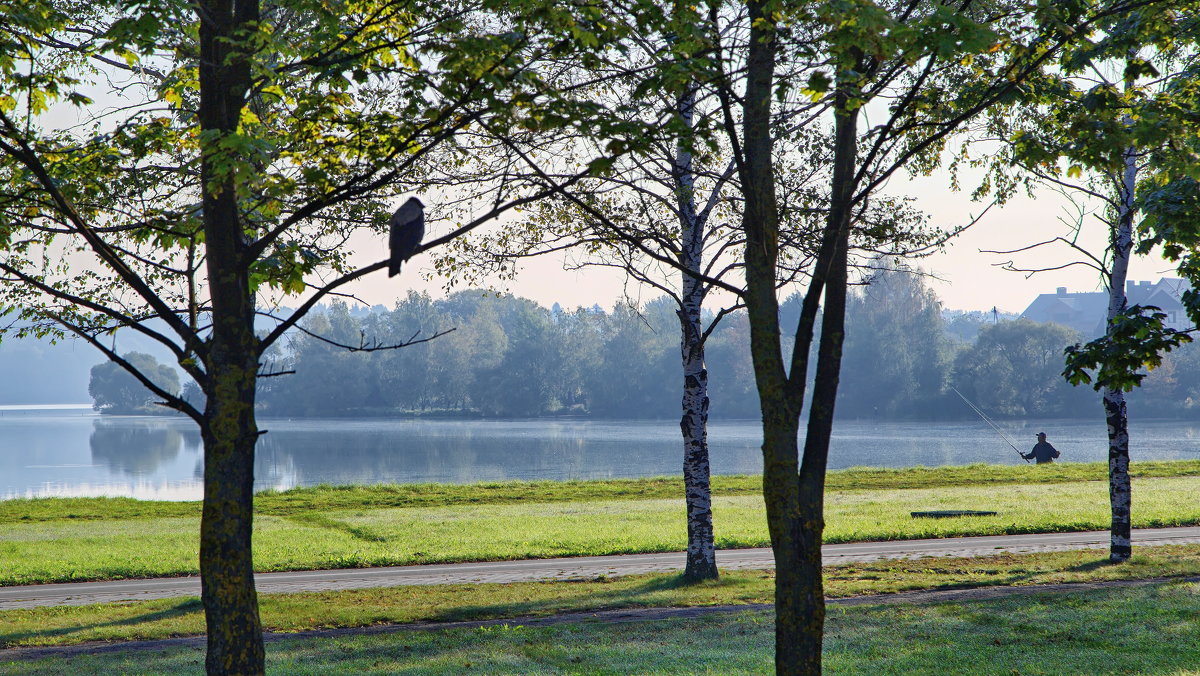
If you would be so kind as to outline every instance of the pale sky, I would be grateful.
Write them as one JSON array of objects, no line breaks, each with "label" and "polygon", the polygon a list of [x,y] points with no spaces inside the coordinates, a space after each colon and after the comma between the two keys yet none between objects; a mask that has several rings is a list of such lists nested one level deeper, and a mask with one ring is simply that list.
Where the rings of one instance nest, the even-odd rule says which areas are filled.
[{"label": "pale sky", "polygon": [[[928,280],[947,309],[988,310],[995,306],[1002,311],[1020,313],[1040,293],[1050,293],[1062,285],[1070,291],[1102,290],[1099,275],[1089,267],[1077,266],[1031,275],[1005,270],[998,266],[1011,259],[1022,268],[1053,267],[1070,261],[1074,252],[1060,245],[1008,256],[984,253],[979,250],[1010,250],[1070,233],[1062,220],[1075,212],[1067,200],[1048,189],[1033,199],[1022,197],[1000,207],[993,207],[976,225],[956,238],[942,251],[914,263],[939,278]],[[517,279],[496,287],[548,306],[556,302],[567,308],[597,304],[609,309],[623,294],[624,277],[611,269],[563,270],[563,259],[546,257],[525,262]],[[948,191],[944,175],[914,181],[899,177],[891,185],[896,192],[904,191],[918,198],[917,206],[930,213],[936,224],[946,226],[964,223],[983,210],[984,204],[971,202],[967,194]],[[373,275],[355,288],[356,295],[369,303],[390,306],[411,288],[442,296],[443,279],[418,279],[414,272],[419,270],[425,278],[433,272],[427,255],[417,256],[402,275],[389,280],[383,272]],[[1161,276],[1174,276],[1172,265],[1156,255],[1134,260],[1129,279],[1155,281]],[[1102,254],[1105,231],[1093,217],[1086,232],[1092,252]],[[363,255],[356,260],[365,263],[381,259],[386,246],[382,240],[358,242],[360,252],[378,248],[374,255]],[[648,300],[660,294],[655,290],[643,290],[640,299]]]},{"label": "pale sky", "polygon": [[[1074,253],[1061,245],[1009,256],[981,253],[981,249],[1010,250],[1069,233],[1060,219],[1068,216],[1072,208],[1063,197],[1046,189],[1035,199],[1019,198],[1002,207],[993,207],[976,226],[950,242],[943,251],[915,262],[917,266],[941,279],[929,281],[947,309],[989,310],[994,306],[1005,312],[1021,313],[1039,293],[1050,293],[1062,285],[1071,291],[1090,291],[1102,289],[1098,273],[1081,265],[1029,276],[998,267],[1010,258],[1023,268],[1054,267],[1073,260]],[[625,277],[612,269],[563,270],[563,258],[526,260],[516,280],[495,284],[497,288],[548,306],[556,302],[566,308],[598,304],[608,309],[626,292]],[[900,173],[888,185],[891,193],[917,197],[916,207],[932,215],[934,224],[947,227],[962,224],[983,210],[984,204],[970,202],[968,195],[949,191],[947,174],[940,172],[931,177],[912,180]],[[400,277],[389,279],[384,271],[376,273],[348,290],[369,304],[391,306],[411,288],[442,297],[445,279],[429,278],[433,271],[428,254],[415,258]],[[1174,276],[1172,265],[1156,255],[1134,260],[1129,279],[1155,281],[1161,276]],[[352,261],[366,265],[385,258],[386,241],[355,236],[350,245],[359,252]],[[57,125],[77,124],[85,112],[58,105],[48,117]],[[1087,229],[1090,249],[1098,255],[1103,251],[1104,228],[1092,218]],[[657,290],[631,288],[629,294],[644,301],[661,295]]]}]

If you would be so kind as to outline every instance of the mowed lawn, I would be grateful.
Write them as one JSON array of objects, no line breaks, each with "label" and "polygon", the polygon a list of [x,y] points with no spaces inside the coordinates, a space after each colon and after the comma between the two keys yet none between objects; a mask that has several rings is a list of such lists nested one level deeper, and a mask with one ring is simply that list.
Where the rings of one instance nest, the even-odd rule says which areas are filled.
[{"label": "mowed lawn", "polygon": [[[615,609],[756,605],[771,604],[774,597],[774,571],[725,571],[718,580],[688,585],[679,574],[650,574],[565,581],[400,586],[338,591],[259,594],[262,622],[267,631],[288,633],[319,629],[369,627],[384,624],[489,620],[547,616]],[[1109,563],[1104,550],[1082,550],[960,558],[913,559],[827,566],[824,571],[824,591],[829,597],[860,597],[897,592],[1013,586],[1036,587],[1041,585],[1200,577],[1200,544],[1138,548],[1130,561],[1117,565]],[[0,611],[0,647],[69,645],[92,641],[116,642],[202,635],[206,629],[200,599],[187,597],[75,606],[50,606]]]},{"label": "mowed lawn", "polygon": [[[925,605],[885,605],[830,608],[826,624],[825,671],[831,674],[1168,674],[1179,676],[1200,674],[1200,586],[1183,582],[1145,587],[1011,597],[997,600]],[[288,639],[267,644],[267,670],[274,674],[679,674],[772,674],[773,623],[770,612],[752,611],[733,614],[615,624],[584,622],[535,627],[512,624],[480,628]],[[0,663],[0,674],[54,673],[89,674],[202,674],[204,653],[196,648],[175,647],[148,651]]]},{"label": "mowed lawn", "polygon": [[[569,502],[539,500],[441,506],[298,509],[256,516],[255,561],[258,570],[289,570],[670,551],[683,550],[686,540],[683,499],[662,497],[610,499],[598,498]],[[1109,521],[1106,481],[1069,481],[1053,483],[830,490],[827,495],[826,542],[1106,529]],[[27,583],[196,574],[199,519],[195,516],[141,516],[126,518],[12,520],[0,521],[0,585]],[[1137,528],[1200,524],[1199,476],[1140,477],[1134,481],[1134,523]],[[763,503],[757,494],[716,495],[713,503],[717,543],[722,549],[768,546]],[[912,519],[909,512],[932,509],[985,509],[998,512],[997,516],[954,519]]]}]

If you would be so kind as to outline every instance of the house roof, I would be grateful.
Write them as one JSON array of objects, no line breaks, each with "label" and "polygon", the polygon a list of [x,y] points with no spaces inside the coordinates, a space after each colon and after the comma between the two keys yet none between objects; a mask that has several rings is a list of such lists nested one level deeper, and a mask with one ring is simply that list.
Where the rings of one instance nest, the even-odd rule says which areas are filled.
[{"label": "house roof", "polygon": [[[1074,329],[1087,337],[1099,336],[1104,332],[1109,299],[1107,291],[1087,292],[1067,292],[1064,286],[1052,293],[1040,294],[1020,316],[1033,321],[1058,323]],[[1190,287],[1186,280],[1171,278],[1162,278],[1157,282],[1131,281],[1127,284],[1126,295],[1128,305],[1154,305],[1168,313],[1168,325],[1174,328],[1185,328],[1177,325],[1187,321],[1181,300],[1182,293]]]}]

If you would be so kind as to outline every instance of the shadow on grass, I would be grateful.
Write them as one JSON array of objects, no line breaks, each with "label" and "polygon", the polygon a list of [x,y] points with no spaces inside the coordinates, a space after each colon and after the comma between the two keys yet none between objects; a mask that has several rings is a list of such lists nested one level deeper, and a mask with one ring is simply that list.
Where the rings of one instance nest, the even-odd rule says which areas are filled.
[{"label": "shadow on grass", "polygon": [[1086,562],[1066,568],[1067,571],[1078,572],[1089,572],[1105,568],[1124,565],[1124,562],[1114,562],[1107,558],[1102,558],[1095,560]]},{"label": "shadow on grass", "polygon": [[181,601],[170,607],[153,612],[144,613],[110,621],[78,625],[73,627],[9,633],[0,631],[0,647],[16,647],[19,641],[31,638],[65,637],[84,631],[109,627],[134,626],[144,623],[150,623],[172,619],[195,613],[203,613],[203,607],[200,599],[192,598]]},{"label": "shadow on grass", "polygon": [[345,533],[356,539],[371,542],[386,542],[387,538],[365,527],[357,526],[319,514],[293,514],[280,517],[304,526],[322,528]]},{"label": "shadow on grass", "polygon": [[[1048,568],[1036,566],[1013,565],[1007,557],[1000,557],[994,564],[987,560],[974,560],[966,567],[934,557],[903,561],[893,561],[889,565],[869,564],[861,568],[852,564],[826,568],[826,591],[832,598],[843,598],[929,591],[947,591],[1026,586],[1056,582],[1105,582],[1111,578],[1102,575],[1094,578],[1054,580],[1054,572],[1086,574],[1121,565],[1112,563],[1106,558],[1091,559],[1071,564],[1064,562],[1060,567]],[[1128,579],[1139,579],[1147,575],[1138,575],[1135,569],[1129,569]]]},{"label": "shadow on grass", "polygon": [[[1039,584],[1035,579],[1044,577],[1053,572],[1049,570],[1029,570],[1017,569],[989,576],[985,579],[965,580],[940,584],[919,584],[910,589],[902,589],[898,591],[947,590],[975,589],[1008,586],[1023,586],[1030,583]],[[1061,567],[1061,573],[1091,573],[1106,569],[1128,566],[1129,562],[1115,563],[1106,557],[1085,561],[1072,565]],[[1136,569],[1130,569],[1127,574],[1119,579],[1137,580],[1147,576],[1137,574]],[[1101,583],[1112,580],[1106,577],[1098,577],[1093,579],[1075,580],[1075,582],[1094,582]],[[873,579],[879,579],[886,575],[882,574]],[[1047,583],[1047,579],[1039,583]]]},{"label": "shadow on grass", "polygon": [[[654,577],[631,587],[622,587],[608,591],[596,590],[581,599],[548,599],[480,605],[462,605],[429,615],[427,621],[452,621],[479,620],[521,616],[539,616],[564,612],[608,610],[622,608],[640,608],[670,606],[674,605],[668,600],[654,595],[659,592],[692,588],[700,589],[711,588],[725,584],[739,584],[724,579],[713,581],[687,582],[683,574]],[[608,581],[606,576],[576,581],[593,583]],[[705,605],[701,602],[685,605]],[[730,599],[729,603],[736,603],[735,599]]]}]

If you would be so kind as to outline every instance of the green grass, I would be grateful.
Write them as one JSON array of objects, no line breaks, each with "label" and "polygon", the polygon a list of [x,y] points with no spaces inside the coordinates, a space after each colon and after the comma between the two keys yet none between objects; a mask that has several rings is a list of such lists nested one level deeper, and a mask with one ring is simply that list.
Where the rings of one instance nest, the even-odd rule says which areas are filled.
[{"label": "green grass", "polygon": [[[677,498],[683,490],[680,478],[658,478],[581,481],[518,481],[469,484],[415,484],[359,486],[321,486],[259,493],[254,500],[259,515],[294,516],[334,510],[514,504]],[[897,469],[857,468],[829,472],[827,486],[829,490],[873,490],[1016,484],[1046,484],[1106,480],[1106,463],[1056,463],[1052,465],[976,465],[928,468],[918,467]],[[199,517],[200,502],[143,501],[126,498],[43,498],[0,501],[0,523]],[[1136,478],[1200,476],[1200,460],[1190,461],[1152,461],[1131,463],[1131,475]],[[713,493],[718,496],[757,495],[761,493],[761,476],[714,476],[712,482]]]},{"label": "green grass", "polygon": [[[679,497],[601,501],[455,505],[436,507],[348,509],[285,515],[258,515],[254,537],[254,563],[259,570],[292,570],[386,566],[420,563],[505,560],[683,550],[686,542],[683,500]],[[992,534],[1101,530],[1109,525],[1107,486],[1098,480],[1051,484],[1014,484],[997,491],[994,486],[958,486],[897,490],[829,490],[826,500],[826,540],[830,543]],[[0,525],[0,585],[197,574],[199,519],[179,518],[25,522]],[[1135,527],[1200,525],[1200,477],[1135,479]],[[769,545],[761,496],[718,496],[713,503],[716,538],[722,549]],[[911,519],[910,511],[926,509],[977,509],[987,507],[999,514],[961,519]]]},{"label": "green grass", "polygon": [[[826,622],[825,667],[829,674],[1193,674],[1200,661],[1200,587],[1194,584],[1168,584],[1128,589],[1014,597],[984,602],[831,608]],[[549,674],[572,673],[605,674],[772,674],[772,621],[769,612],[756,611],[736,614],[618,624],[580,623],[533,627],[511,624],[487,628],[291,639],[268,645],[268,672],[278,674]],[[94,674],[181,674],[202,672],[202,652],[188,647],[157,651],[0,663],[0,674],[51,673]]]},{"label": "green grass", "polygon": [[[433,621],[483,620],[623,608],[680,607],[771,603],[775,581],[770,571],[734,571],[713,582],[685,586],[678,575],[647,575],[585,581],[415,586],[332,592],[259,595],[263,625],[270,631],[290,632],[313,629]],[[1123,565],[1109,565],[1100,550],[968,558],[944,558],[832,566],[825,569],[826,593],[834,598],[916,590],[1200,576],[1200,544],[1140,549],[1132,560]],[[89,641],[128,641],[203,634],[203,611],[195,598],[44,608],[0,611],[0,646],[66,645]]]},{"label": "green grass", "polygon": [[[673,551],[684,549],[686,537],[682,498],[463,505],[433,507],[332,509],[284,515],[261,514],[256,520],[255,563],[257,570],[292,570]],[[1107,486],[1103,481],[992,486],[959,486],[911,489],[829,490],[826,502],[826,542],[1104,529],[1108,525]],[[196,574],[198,555],[198,518],[192,517],[29,522],[0,524],[0,585]],[[1200,477],[1135,479],[1135,527],[1200,524]],[[713,500],[717,544],[723,548],[767,546],[768,536],[761,497],[735,494]],[[909,512],[928,509],[984,509],[999,511],[997,516],[954,519],[911,519]]]}]

